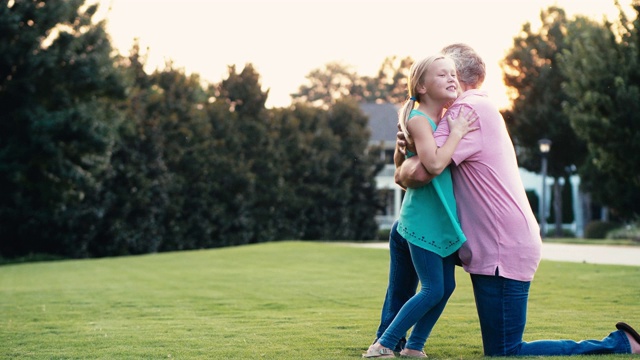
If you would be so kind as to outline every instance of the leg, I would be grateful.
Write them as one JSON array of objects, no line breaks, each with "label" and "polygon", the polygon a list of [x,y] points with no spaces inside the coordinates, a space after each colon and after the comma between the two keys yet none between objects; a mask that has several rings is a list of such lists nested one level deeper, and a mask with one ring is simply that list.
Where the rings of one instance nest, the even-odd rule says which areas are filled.
[{"label": "leg", "polygon": [[457,252],[443,259],[443,295],[440,301],[427,312],[416,324],[412,330],[410,338],[406,345],[407,349],[422,350],[427,339],[436,323],[440,317],[451,295],[455,289],[455,265],[458,258]]},{"label": "leg", "polygon": [[550,356],[631,353],[631,348],[628,340],[624,332],[619,330],[612,332],[602,340],[587,340],[578,342],[571,340],[542,340],[530,342],[523,342],[522,338],[526,322],[526,310],[530,283],[507,279],[497,276],[472,275],[471,276],[482,335],[485,356]]},{"label": "leg", "polygon": [[[395,318],[384,333],[380,338],[379,342],[383,347],[392,348],[407,331],[427,314],[427,312],[437,306],[444,297],[444,280],[443,267],[444,259],[436,254],[416,246],[410,244],[411,256],[413,262],[420,281],[421,287],[420,291],[407,301]],[[429,329],[434,325],[429,325],[423,324],[423,329]],[[413,350],[421,350],[424,342],[418,348]],[[418,342],[417,337],[414,343]]]},{"label": "leg", "polygon": [[[390,260],[389,279],[386,295],[381,314],[381,321],[376,336],[376,341],[381,337],[402,307],[416,292],[418,284],[418,277],[414,268],[408,243],[397,231],[397,222],[395,222],[392,227],[390,234],[389,245]],[[406,341],[405,334],[393,349],[398,352],[402,350]]]}]

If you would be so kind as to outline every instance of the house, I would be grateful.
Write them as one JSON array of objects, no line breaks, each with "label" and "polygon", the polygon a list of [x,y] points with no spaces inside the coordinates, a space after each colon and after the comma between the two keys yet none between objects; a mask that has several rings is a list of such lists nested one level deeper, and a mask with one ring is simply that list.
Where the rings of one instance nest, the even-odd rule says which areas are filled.
[{"label": "house", "polygon": [[380,193],[383,200],[383,206],[376,216],[376,220],[381,229],[390,229],[393,223],[398,216],[403,195],[403,190],[395,184],[394,177],[395,167],[393,161],[393,156],[395,148],[399,107],[390,103],[375,104],[377,103],[364,103],[359,106],[364,114],[368,116],[369,120],[370,138],[369,143],[371,148],[376,147],[380,147],[380,158],[385,161],[385,166],[376,177],[377,188]]},{"label": "house", "polygon": [[[389,229],[398,216],[403,195],[403,190],[395,184],[394,177],[395,167],[393,161],[397,129],[397,121],[399,106],[388,103],[377,104],[373,103],[364,103],[359,106],[363,112],[369,119],[369,126],[371,134],[369,142],[371,148],[380,147],[380,156],[385,162],[385,166],[376,177],[377,188],[383,200],[383,208],[375,215],[380,229]],[[582,236],[585,223],[584,211],[582,201],[574,201],[572,205],[576,221],[572,223],[562,225],[567,229],[572,231],[578,238]],[[542,178],[539,174],[533,173],[521,168],[520,173],[525,190],[534,192],[541,198]],[[582,199],[579,189],[580,180],[577,175],[573,175],[570,179],[574,199]],[[545,203],[545,209],[533,209],[537,216],[543,212],[548,215],[550,211],[550,195],[547,195],[548,199]],[[547,189],[546,194],[551,194],[553,179],[547,177],[546,182]],[[551,228],[547,224],[547,230]]]}]

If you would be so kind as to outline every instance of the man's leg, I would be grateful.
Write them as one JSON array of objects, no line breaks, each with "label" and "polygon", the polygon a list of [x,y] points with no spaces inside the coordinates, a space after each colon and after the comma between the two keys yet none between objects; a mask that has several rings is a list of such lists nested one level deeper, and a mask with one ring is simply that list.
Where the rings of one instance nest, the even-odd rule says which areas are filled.
[{"label": "man's leg", "polygon": [[[418,278],[412,261],[408,243],[397,231],[397,220],[393,225],[390,234],[389,245],[390,261],[388,286],[381,314],[381,321],[376,336],[376,340],[379,339],[391,323],[404,304],[416,293],[418,282]],[[403,337],[393,351],[399,351],[403,349],[407,339]]]},{"label": "man's leg", "polygon": [[507,279],[497,276],[470,275],[471,276],[482,335],[485,356],[551,356],[601,354],[631,354],[631,346],[624,332],[619,330],[613,332],[601,340],[587,340],[578,342],[571,340],[542,340],[530,342],[523,342],[522,338],[526,322],[526,315],[529,289],[530,283]]}]

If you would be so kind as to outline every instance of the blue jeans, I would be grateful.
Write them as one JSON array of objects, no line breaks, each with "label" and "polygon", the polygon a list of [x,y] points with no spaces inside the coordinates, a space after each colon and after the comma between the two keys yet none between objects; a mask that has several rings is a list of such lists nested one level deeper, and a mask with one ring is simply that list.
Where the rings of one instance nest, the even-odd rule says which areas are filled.
[{"label": "blue jeans", "polygon": [[611,333],[602,340],[586,340],[578,342],[571,340],[540,340],[526,343],[522,339],[526,322],[528,296],[530,283],[508,279],[499,276],[471,275],[475,300],[480,323],[485,356],[554,356],[600,354],[628,354],[632,352],[628,339],[623,331],[617,330]]},{"label": "blue jeans", "polygon": [[[389,283],[381,318],[379,333],[383,330],[384,325],[389,324],[379,337],[379,343],[388,348],[394,349],[412,326],[411,334],[406,344],[406,348],[417,350],[422,350],[427,338],[444,309],[447,302],[455,287],[455,270],[456,254],[444,258],[434,253],[408,243],[397,231],[397,223],[393,225],[390,236],[390,252],[391,256]],[[420,291],[416,292],[416,287],[418,278],[421,284]]]},{"label": "blue jeans", "polygon": [[[419,280],[412,261],[408,243],[397,231],[397,220],[392,226],[389,239],[389,253],[390,257],[388,286],[382,310],[380,323],[376,335],[376,341],[381,337],[399,312],[403,305],[411,298],[415,295]],[[406,332],[396,344],[390,348],[397,352],[401,351],[404,347],[406,342]]]}]

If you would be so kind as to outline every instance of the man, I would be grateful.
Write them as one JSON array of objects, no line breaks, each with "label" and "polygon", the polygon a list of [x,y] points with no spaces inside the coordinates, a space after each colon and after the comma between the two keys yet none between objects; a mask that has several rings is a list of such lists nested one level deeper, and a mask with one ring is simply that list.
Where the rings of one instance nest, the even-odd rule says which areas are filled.
[{"label": "man", "polygon": [[[466,135],[458,145],[452,158],[452,175],[460,222],[468,240],[459,251],[462,266],[470,274],[481,328],[485,356],[562,355],[627,353],[640,354],[640,335],[626,323],[615,324],[618,329],[603,339],[578,342],[570,340],[545,340],[530,342],[522,342],[525,325],[529,288],[540,260],[541,242],[539,228],[528,201],[520,178],[515,152],[501,114],[480,88],[485,78],[485,64],[473,49],[463,43],[446,46],[442,51],[456,62],[459,83],[463,92],[447,111],[454,118],[464,106],[475,110],[479,117],[475,124],[480,129]],[[419,187],[429,182],[431,177],[416,158],[404,158],[404,142],[399,132],[396,150],[396,183],[403,187]],[[382,312],[381,329],[386,325],[386,319],[392,318],[394,309],[406,294],[399,292],[396,297],[391,283]],[[434,136],[439,147],[445,142],[449,131],[447,122],[441,122]],[[403,247],[390,246],[392,266],[412,266],[392,260],[401,256],[393,252]],[[390,273],[407,272],[411,270],[391,269]]]}]

